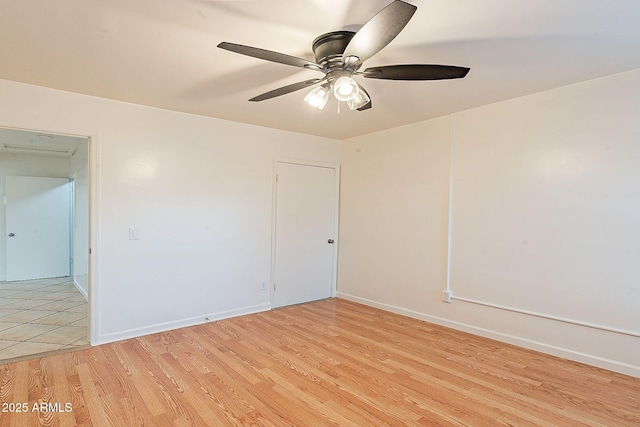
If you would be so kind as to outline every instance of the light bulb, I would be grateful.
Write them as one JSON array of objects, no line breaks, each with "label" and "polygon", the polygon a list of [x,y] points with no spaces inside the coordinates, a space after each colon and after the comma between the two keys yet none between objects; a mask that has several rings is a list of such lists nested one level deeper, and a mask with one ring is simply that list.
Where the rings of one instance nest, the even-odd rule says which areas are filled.
[{"label": "light bulb", "polygon": [[329,97],[329,90],[322,86],[319,86],[311,91],[305,96],[304,101],[310,105],[320,110],[322,110],[325,106],[328,101]]},{"label": "light bulb", "polygon": [[353,99],[358,95],[359,91],[359,87],[357,83],[350,77],[346,76],[342,76],[337,79],[334,83],[334,96],[340,101],[349,101]]}]

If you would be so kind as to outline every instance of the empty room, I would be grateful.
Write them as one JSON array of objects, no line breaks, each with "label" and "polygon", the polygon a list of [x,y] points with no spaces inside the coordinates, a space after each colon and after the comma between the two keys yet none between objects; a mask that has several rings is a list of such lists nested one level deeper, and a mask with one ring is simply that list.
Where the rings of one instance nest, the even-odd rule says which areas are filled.
[{"label": "empty room", "polygon": [[[0,360],[0,426],[222,426],[226,425],[623,426],[640,426],[640,25],[640,4],[632,0],[485,0],[275,1],[160,0],[56,1],[23,0],[0,5],[0,157],[3,177],[5,249],[0,256]],[[65,270],[34,282],[12,274],[16,262],[32,261],[27,274],[34,274],[43,245],[25,243],[26,233],[38,239],[49,226],[34,226],[29,233],[13,229],[15,199],[9,182],[15,178],[73,180],[65,244],[44,251],[64,258]],[[19,170],[14,160],[39,151],[31,166]],[[53,207],[46,205],[36,210],[51,219]],[[52,163],[41,154],[65,152]],[[11,259],[16,243],[28,248]],[[81,144],[69,150],[62,140]]]}]

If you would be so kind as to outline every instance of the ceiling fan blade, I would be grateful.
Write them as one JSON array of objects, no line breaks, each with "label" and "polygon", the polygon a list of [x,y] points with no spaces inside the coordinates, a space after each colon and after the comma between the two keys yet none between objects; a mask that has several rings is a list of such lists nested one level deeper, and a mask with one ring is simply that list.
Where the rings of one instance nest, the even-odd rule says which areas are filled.
[{"label": "ceiling fan blade", "polygon": [[[381,50],[387,45],[400,33],[410,20],[417,9],[417,7],[399,0],[396,0],[383,9],[374,16],[357,31],[345,49],[343,55],[343,62],[348,63],[361,63]],[[352,59],[355,56],[357,60]]]},{"label": "ceiling fan blade", "polygon": [[368,78],[397,80],[432,80],[451,79],[464,78],[471,68],[443,65],[411,64],[413,65],[394,65],[366,68],[363,73],[358,73]]},{"label": "ceiling fan blade", "polygon": [[231,43],[226,42],[222,42],[216,47],[233,52],[273,62],[320,71],[322,71],[322,66],[304,59],[276,52],[254,47]]},{"label": "ceiling fan blade", "polygon": [[268,92],[262,94],[248,100],[253,102],[257,102],[269,99],[283,95],[306,88],[318,83],[328,80],[325,78],[320,79],[313,79],[300,82],[281,87]]}]

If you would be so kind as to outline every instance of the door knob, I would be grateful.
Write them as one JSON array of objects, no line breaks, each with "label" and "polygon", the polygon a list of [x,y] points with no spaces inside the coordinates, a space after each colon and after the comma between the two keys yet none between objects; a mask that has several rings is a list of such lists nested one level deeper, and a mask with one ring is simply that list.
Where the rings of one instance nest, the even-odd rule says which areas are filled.
[{"label": "door knob", "polygon": [[16,235],[13,233],[9,233],[8,235],[9,237],[13,237]]},{"label": "door knob", "polygon": [[334,240],[332,239],[328,239],[328,243],[331,244],[335,243],[334,242]]}]

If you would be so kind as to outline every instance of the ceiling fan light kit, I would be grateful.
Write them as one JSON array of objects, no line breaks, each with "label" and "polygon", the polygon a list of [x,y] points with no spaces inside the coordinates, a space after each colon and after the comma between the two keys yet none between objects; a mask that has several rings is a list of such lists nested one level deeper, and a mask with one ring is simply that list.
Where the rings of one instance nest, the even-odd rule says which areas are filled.
[{"label": "ceiling fan light kit", "polygon": [[387,46],[405,27],[418,8],[401,0],[395,0],[375,15],[356,32],[346,31],[337,31],[324,34],[313,40],[312,47],[316,62],[311,61],[264,49],[225,42],[220,43],[218,47],[223,49],[264,60],[307,69],[326,74],[323,78],[313,79],[285,86],[254,97],[250,101],[257,102],[294,92],[321,83],[304,97],[304,101],[315,108],[322,110],[327,103],[332,92],[338,102],[346,102],[351,110],[363,111],[372,107],[371,97],[361,85],[356,82],[355,75],[367,78],[391,80],[435,80],[463,78],[469,73],[469,68],[456,66],[421,64],[390,65],[369,68],[359,71],[365,61]]}]

